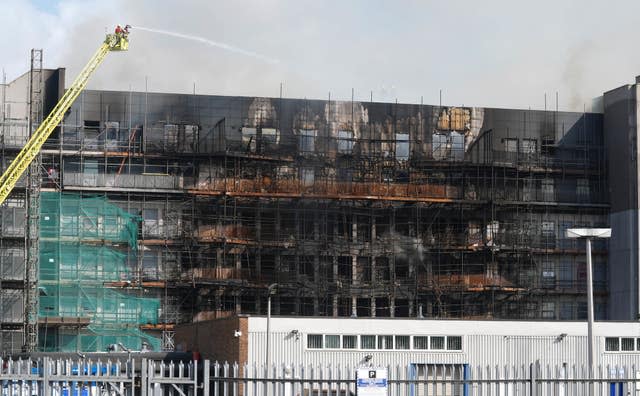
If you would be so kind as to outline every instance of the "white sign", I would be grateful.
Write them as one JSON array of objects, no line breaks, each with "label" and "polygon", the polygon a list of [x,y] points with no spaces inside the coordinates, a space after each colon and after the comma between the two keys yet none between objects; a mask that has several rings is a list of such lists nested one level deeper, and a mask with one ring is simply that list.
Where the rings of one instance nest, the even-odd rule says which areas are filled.
[{"label": "white sign", "polygon": [[388,396],[388,370],[385,368],[370,368],[361,368],[357,369],[357,381],[356,388],[358,396]]}]

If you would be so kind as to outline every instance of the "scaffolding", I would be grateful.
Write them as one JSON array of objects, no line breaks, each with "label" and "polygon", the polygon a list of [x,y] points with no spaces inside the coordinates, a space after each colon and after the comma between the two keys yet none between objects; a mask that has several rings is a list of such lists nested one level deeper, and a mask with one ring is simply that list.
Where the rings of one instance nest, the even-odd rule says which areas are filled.
[{"label": "scaffolding", "polygon": [[[18,352],[26,348],[25,329],[25,280],[27,248],[27,176],[20,180],[11,195],[0,207],[0,354]],[[29,103],[31,72],[27,72],[19,82],[8,83],[3,73],[0,118],[0,170],[6,169],[29,136],[29,119],[32,115],[29,110]],[[32,69],[39,72],[39,62],[32,58]],[[34,102],[33,110],[38,109],[37,101]]]},{"label": "scaffolding", "polygon": [[39,349],[57,351],[90,351],[105,350],[109,345],[120,343],[130,350],[141,350],[143,341],[156,350],[160,349],[160,340],[139,330],[140,325],[154,325],[158,323],[159,299],[135,296],[135,290],[120,291],[106,287],[111,282],[132,282],[130,261],[136,262],[136,253],[139,217],[126,212],[103,197],[83,197],[79,195],[54,192],[41,192],[39,308],[40,331],[42,339]]},{"label": "scaffolding", "polygon": [[[193,245],[188,278],[211,293],[195,302],[202,317],[214,317],[237,313],[265,313],[265,287],[278,282],[280,290],[274,298],[275,314],[352,316],[411,316],[481,318],[552,318],[573,319],[585,316],[583,247],[564,238],[564,230],[575,225],[606,226],[607,196],[602,137],[597,134],[599,115],[490,110],[506,118],[494,122],[505,125],[498,140],[496,131],[476,126],[487,110],[404,105],[383,111],[387,124],[370,120],[379,104],[372,104],[365,110],[362,103],[324,102],[320,113],[317,101],[300,101],[281,105],[277,99],[247,99],[249,118],[223,120],[236,128],[212,128],[210,142],[204,144],[211,153],[194,159],[193,208],[184,222],[192,225]],[[598,314],[603,317],[606,292],[606,241],[597,251]],[[286,134],[275,111],[297,106],[294,120],[284,120],[293,133]]]},{"label": "scaffolding", "polygon": [[[43,150],[40,250],[40,347],[47,349],[102,349],[114,340],[116,320],[122,323],[123,343],[138,349],[143,341],[162,349],[173,349],[173,328],[175,324],[233,315],[266,313],[267,286],[279,284],[272,298],[274,314],[379,317],[546,319],[580,319],[586,316],[584,244],[564,237],[567,227],[608,225],[609,202],[601,114],[274,98],[248,98],[120,92],[84,91]],[[606,318],[608,242],[599,240],[593,247],[597,318]]]},{"label": "scaffolding", "polygon": [[[225,316],[235,313],[266,313],[266,287],[273,282],[280,284],[273,308],[277,314],[350,316],[409,316],[487,318],[579,318],[584,314],[583,266],[580,242],[564,240],[564,229],[576,225],[605,225],[608,208],[600,115],[590,114],[261,98],[231,98],[125,93],[110,95],[88,91],[68,119],[61,148],[80,149],[81,155],[69,156],[62,162],[65,189],[107,191],[122,208],[137,209],[143,218],[141,243],[145,248],[138,273],[139,284],[162,297],[163,324]],[[595,249],[599,315],[606,300],[606,244]],[[87,114],[101,114],[107,100],[111,114],[102,121],[87,121]]]}]

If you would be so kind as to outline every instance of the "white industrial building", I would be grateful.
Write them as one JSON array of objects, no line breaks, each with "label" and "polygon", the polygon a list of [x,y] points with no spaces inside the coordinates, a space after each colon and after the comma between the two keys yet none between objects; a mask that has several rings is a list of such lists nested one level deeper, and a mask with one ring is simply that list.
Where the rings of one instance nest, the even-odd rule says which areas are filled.
[{"label": "white industrial building", "polygon": [[[587,322],[569,321],[490,321],[362,318],[270,317],[270,361],[275,364],[308,365],[318,366],[345,365],[402,366],[428,364],[462,365],[472,367],[504,365],[522,367],[538,362],[543,365],[580,367],[587,364]],[[252,364],[266,361],[267,318],[263,316],[237,316],[179,326],[176,330],[177,345],[180,349],[198,351],[205,357],[216,360]],[[594,360],[596,367],[640,365],[640,322],[606,322],[594,323]]]}]

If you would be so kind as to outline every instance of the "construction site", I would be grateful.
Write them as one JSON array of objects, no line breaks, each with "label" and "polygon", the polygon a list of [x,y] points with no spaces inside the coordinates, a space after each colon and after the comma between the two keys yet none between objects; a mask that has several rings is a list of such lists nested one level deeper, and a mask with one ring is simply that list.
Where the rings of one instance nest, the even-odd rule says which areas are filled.
[{"label": "construction site", "polygon": [[[608,227],[610,211],[609,175],[602,114],[375,102],[246,97],[83,90],[0,208],[0,306],[2,354],[23,351],[103,351],[118,342],[131,349],[173,350],[174,325],[240,314],[266,314],[270,292],[273,315],[351,317],[417,317],[432,318],[584,320],[587,316],[585,241],[566,239],[565,230],[574,227]],[[4,171],[65,92],[65,69],[42,69],[42,50],[32,50],[30,71],[2,86],[0,165]],[[609,242],[593,241],[595,319],[610,319]]]}]

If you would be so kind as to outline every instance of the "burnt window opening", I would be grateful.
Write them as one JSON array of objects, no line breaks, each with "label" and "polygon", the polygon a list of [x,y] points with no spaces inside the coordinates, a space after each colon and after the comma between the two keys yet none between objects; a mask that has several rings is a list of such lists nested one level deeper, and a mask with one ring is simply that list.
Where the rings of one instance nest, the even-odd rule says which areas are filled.
[{"label": "burnt window opening", "polygon": [[449,149],[447,136],[443,134],[439,133],[434,133],[432,136],[432,154],[434,159],[446,159]]},{"label": "burnt window opening", "polygon": [[199,127],[198,125],[186,124],[185,126],[184,124],[185,136],[195,136],[197,135],[199,131]]},{"label": "burnt window opening", "polygon": [[353,169],[347,168],[339,168],[337,171],[337,178],[339,182],[352,182],[353,180]]},{"label": "burnt window opening", "polygon": [[571,262],[569,261],[563,261],[567,259],[563,259],[559,264],[558,271],[558,286],[565,289],[573,287],[574,282],[574,278],[575,272]]},{"label": "burnt window opening", "polygon": [[541,181],[542,199],[544,201],[553,201],[555,200],[555,196],[554,181],[553,179],[544,179]]},{"label": "burnt window opening", "polygon": [[395,180],[395,169],[393,168],[383,168],[381,172],[382,182],[387,182],[385,183],[394,182]]},{"label": "burnt window opening", "polygon": [[[276,264],[274,255],[261,255],[261,273],[263,276],[274,278],[274,274],[276,271]],[[277,269],[280,271],[280,268]]]},{"label": "burnt window opening", "polygon": [[357,273],[357,280],[361,282],[368,283],[372,282],[373,278],[371,261],[371,257],[363,257],[361,256],[357,258],[357,265],[356,269]]},{"label": "burnt window opening", "polygon": [[241,301],[240,306],[241,304],[241,312],[246,313],[252,314],[256,314],[258,313],[257,308],[257,300],[256,296],[253,296],[244,295],[240,296]]},{"label": "burnt window opening", "polygon": [[340,256],[338,259],[337,267],[338,278],[345,280],[352,280],[352,260],[351,256]]},{"label": "burnt window opening", "polygon": [[543,240],[542,240],[544,248],[555,248],[556,242],[556,229],[555,222],[551,221],[542,221],[542,236]]},{"label": "burnt window opening", "polygon": [[410,179],[410,175],[408,170],[400,169],[395,172],[395,181],[399,183],[409,183]]},{"label": "burnt window opening", "polygon": [[535,195],[535,180],[526,179],[522,180],[521,193],[521,200],[524,201],[534,201]]},{"label": "burnt window opening", "polygon": [[537,140],[535,139],[521,139],[520,146],[520,153],[523,154],[528,155],[532,155],[537,153]]},{"label": "burnt window opening", "polygon": [[263,150],[267,147],[278,145],[280,141],[280,131],[275,128],[269,128],[261,127],[257,128],[253,127],[241,127],[242,143],[242,150],[250,152],[256,152],[257,149]]},{"label": "burnt window opening", "polygon": [[315,176],[315,172],[314,168],[301,168],[300,171],[300,176],[301,182],[304,187],[308,187],[313,185],[314,184]]},{"label": "burnt window opening", "polygon": [[256,128],[250,127],[241,127],[242,141],[242,145],[244,150],[249,151],[255,151],[256,147],[256,139],[257,133]]},{"label": "burnt window opening", "polygon": [[[291,273],[293,274],[297,272],[297,267],[296,260],[295,256],[289,255],[283,255],[282,257],[281,255],[280,268],[280,272],[285,273]],[[280,274],[281,276],[285,274]]]},{"label": "burnt window opening", "polygon": [[83,124],[83,130],[81,133],[81,138],[85,149],[97,150],[102,148],[103,141],[104,137],[100,134],[100,121],[89,120],[85,120]]},{"label": "burnt window opening", "polygon": [[396,138],[395,157],[397,161],[407,161],[409,158],[410,147],[409,142],[409,133],[396,133]]},{"label": "burnt window opening", "polygon": [[181,131],[181,139],[180,143],[184,146],[183,150],[190,148],[193,150],[195,150],[199,136],[199,127],[200,126],[196,125],[186,124]]},{"label": "burnt window opening", "polygon": [[299,275],[306,276],[310,278],[311,279],[313,279],[315,266],[314,265],[314,260],[313,256],[305,256],[301,258],[301,259],[298,270]]},{"label": "burnt window opening", "polygon": [[317,134],[317,130],[300,130],[299,139],[299,151],[302,153],[311,153],[315,152],[315,142]]},{"label": "burnt window opening", "polygon": [[[376,317],[391,317],[391,310],[389,298],[375,298],[376,310]],[[393,340],[389,338],[391,336],[378,336],[378,341],[380,342],[381,337],[384,337],[384,349],[393,349]],[[397,348],[398,349],[408,349],[408,336],[403,345],[407,346],[406,348],[402,347],[399,342]],[[398,336],[396,336],[396,340],[398,340]]]},{"label": "burnt window opening", "polygon": [[390,219],[386,218],[376,219],[376,238],[380,238],[384,237],[389,233],[390,227]]},{"label": "burnt window opening", "polygon": [[[356,311],[357,317],[371,317],[371,306],[370,302],[371,302],[369,298],[356,298]],[[363,349],[368,349],[364,347],[368,347],[370,349],[375,349],[375,336],[371,336],[373,337],[373,344],[367,343],[363,346]],[[372,337],[370,336],[361,336],[361,341],[363,337]]]},{"label": "burnt window opening", "polygon": [[299,223],[298,221],[299,227],[299,232],[301,237],[305,239],[314,239],[315,229],[316,224],[317,224],[313,215],[308,214],[301,216]]},{"label": "burnt window opening", "polygon": [[352,312],[352,302],[351,298],[339,298],[338,301],[338,316],[347,317],[351,316]]},{"label": "burnt window opening", "polygon": [[464,157],[464,147],[465,137],[463,133],[451,132],[450,136],[452,148],[452,159],[456,161],[462,161]]},{"label": "burnt window opening", "polygon": [[164,139],[172,143],[176,143],[178,138],[178,129],[179,131],[178,125],[169,123],[168,123],[163,126]]},{"label": "burnt window opening", "polygon": [[443,133],[436,132],[432,134],[432,155],[435,160],[446,160],[461,161],[464,157],[464,142],[465,138],[463,134],[455,132]]},{"label": "burnt window opening", "polygon": [[410,275],[409,264],[409,262],[405,260],[396,260],[395,265],[395,278],[398,279],[408,279]]},{"label": "burnt window opening", "polygon": [[278,130],[274,128],[261,128],[261,135],[262,143],[265,145],[275,145],[279,143],[280,139],[280,135]]},{"label": "burnt window opening", "polygon": [[387,260],[383,261],[376,261],[375,266],[375,274],[374,279],[376,282],[385,283],[391,281],[391,275],[390,266]]},{"label": "burnt window opening", "polygon": [[552,137],[548,136],[546,137],[542,137],[541,142],[541,154],[550,156],[555,154],[555,139]]},{"label": "burnt window opening", "polygon": [[542,264],[541,279],[541,284],[542,288],[552,289],[556,287],[556,276],[557,276],[554,262],[550,260],[544,260]]},{"label": "burnt window opening", "polygon": [[353,131],[338,130],[337,145],[337,149],[338,153],[345,154],[350,154],[353,152],[354,142],[354,138]]},{"label": "burnt window opening", "polygon": [[85,130],[93,130],[98,131],[100,128],[100,121],[92,120],[84,120],[83,126]]},{"label": "burnt window opening", "polygon": [[505,138],[504,140],[503,138],[504,151],[510,153],[516,153],[518,150],[518,140],[514,138]]},{"label": "burnt window opening", "polygon": [[292,298],[283,298],[279,300],[280,306],[280,313],[278,314],[287,315],[293,315],[297,314],[295,300]]},{"label": "burnt window opening", "polygon": [[115,122],[111,121],[109,122],[105,122],[106,139],[111,140],[118,140],[119,138],[120,127],[119,126],[119,122]]},{"label": "burnt window opening", "polygon": [[555,319],[555,306],[556,308],[555,302],[544,302],[542,303],[541,312],[541,317],[544,319]]}]

